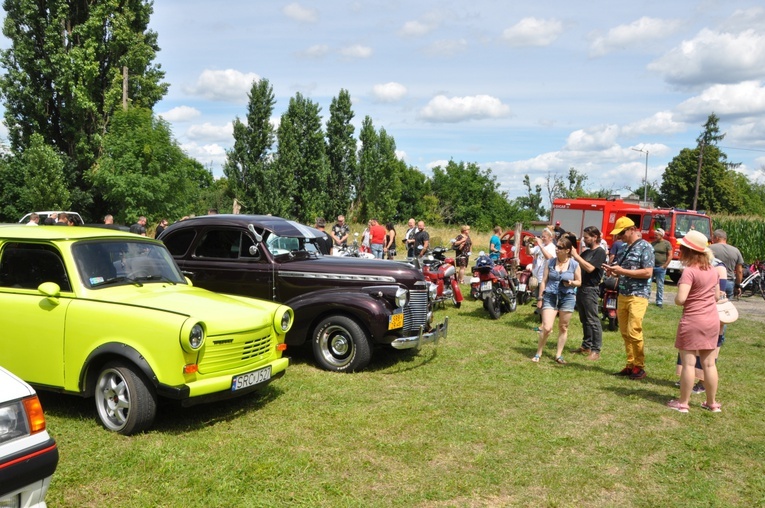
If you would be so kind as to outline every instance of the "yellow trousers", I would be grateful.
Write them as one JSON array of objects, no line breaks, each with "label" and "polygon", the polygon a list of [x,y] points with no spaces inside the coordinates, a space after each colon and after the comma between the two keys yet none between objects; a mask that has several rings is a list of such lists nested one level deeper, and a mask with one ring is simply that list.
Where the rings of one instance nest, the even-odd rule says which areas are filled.
[{"label": "yellow trousers", "polygon": [[617,313],[620,332],[624,341],[627,359],[627,367],[633,367],[644,368],[645,364],[644,343],[642,322],[648,306],[649,302],[647,298],[636,296],[629,296],[619,295],[617,303]]}]

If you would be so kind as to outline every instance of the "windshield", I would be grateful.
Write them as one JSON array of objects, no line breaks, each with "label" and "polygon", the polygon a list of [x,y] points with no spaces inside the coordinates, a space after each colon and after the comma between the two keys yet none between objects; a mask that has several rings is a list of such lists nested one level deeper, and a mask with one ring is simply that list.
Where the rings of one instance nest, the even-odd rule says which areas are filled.
[{"label": "windshield", "polygon": [[186,280],[164,246],[144,241],[118,240],[81,241],[73,246],[72,251],[80,277],[88,288],[95,288],[128,284],[141,285],[147,282],[164,282],[185,284]]},{"label": "windshield", "polygon": [[675,237],[679,239],[685,236],[689,231],[694,230],[701,232],[709,238],[711,238],[711,230],[709,217],[700,215],[696,215],[677,213],[675,216]]},{"label": "windshield", "polygon": [[266,247],[274,257],[286,254],[306,254],[316,255],[318,251],[315,245],[309,239],[297,237],[287,237],[279,236],[271,231],[265,241]]}]

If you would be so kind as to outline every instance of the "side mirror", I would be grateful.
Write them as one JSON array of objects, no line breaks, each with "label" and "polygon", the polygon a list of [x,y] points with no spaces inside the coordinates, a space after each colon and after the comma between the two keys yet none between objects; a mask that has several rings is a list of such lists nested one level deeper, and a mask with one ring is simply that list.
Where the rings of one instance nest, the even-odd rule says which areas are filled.
[{"label": "side mirror", "polygon": [[252,224],[248,224],[248,229],[255,239],[256,242],[259,243],[262,241],[262,237],[263,236],[258,233],[257,232]]},{"label": "side mirror", "polygon": [[58,304],[58,299],[60,295],[60,286],[53,282],[46,282],[39,285],[37,289],[41,293],[49,299],[53,304]]}]

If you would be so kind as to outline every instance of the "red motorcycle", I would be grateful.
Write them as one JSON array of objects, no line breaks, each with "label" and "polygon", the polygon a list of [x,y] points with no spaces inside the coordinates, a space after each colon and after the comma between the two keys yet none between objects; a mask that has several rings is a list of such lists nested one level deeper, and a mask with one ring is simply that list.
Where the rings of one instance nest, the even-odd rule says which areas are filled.
[{"label": "red motorcycle", "polygon": [[608,330],[613,331],[617,330],[618,326],[617,308],[618,292],[618,277],[606,277],[601,286],[602,308],[603,320],[608,319]]},{"label": "red motorcycle", "polygon": [[482,300],[484,308],[488,311],[492,319],[498,319],[502,314],[515,311],[517,307],[516,281],[514,271],[514,267],[511,259],[507,259],[505,264],[500,263],[496,264],[487,255],[480,255],[476,261],[476,265],[472,268],[473,276],[471,280],[471,295],[476,299]]},{"label": "red motorcycle", "polygon": [[445,256],[447,249],[443,247],[437,247],[432,250],[431,255],[424,259],[422,265],[422,272],[426,279],[437,286],[437,297],[433,302],[443,304],[446,300],[451,300],[456,308],[460,308],[463,300],[463,296],[456,277],[455,258]]}]

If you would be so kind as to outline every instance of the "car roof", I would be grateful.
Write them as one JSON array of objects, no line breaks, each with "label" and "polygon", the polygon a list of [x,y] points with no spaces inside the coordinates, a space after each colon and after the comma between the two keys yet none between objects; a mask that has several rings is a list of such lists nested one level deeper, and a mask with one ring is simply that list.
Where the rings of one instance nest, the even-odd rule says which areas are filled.
[{"label": "car roof", "polygon": [[35,227],[29,227],[25,225],[3,225],[0,229],[0,240],[76,240],[92,238],[118,238],[136,240],[154,241],[154,240],[131,233],[118,230],[83,226],[70,226],[42,225]]},{"label": "car roof", "polygon": [[[257,229],[261,229],[273,232],[277,235],[284,237],[305,238],[316,238],[322,236],[319,231],[314,228],[299,223],[294,221],[275,216],[261,215],[226,214],[217,214],[190,218],[174,224],[168,227],[167,231],[183,227],[189,227],[202,225],[221,226],[230,226],[247,227],[250,223]],[[166,236],[164,231],[162,236]]]}]

